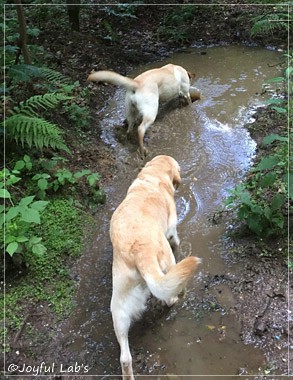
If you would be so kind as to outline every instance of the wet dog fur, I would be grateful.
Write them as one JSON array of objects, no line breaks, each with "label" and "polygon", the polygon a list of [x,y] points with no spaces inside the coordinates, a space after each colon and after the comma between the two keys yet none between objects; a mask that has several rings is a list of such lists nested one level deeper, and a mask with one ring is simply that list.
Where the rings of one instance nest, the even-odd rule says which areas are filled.
[{"label": "wet dog fur", "polygon": [[181,182],[179,165],[172,157],[162,155],[154,158],[145,165],[129,188],[126,197],[113,213],[110,224],[110,235],[113,248],[113,265],[112,269],[113,281],[113,287],[111,303],[111,309],[115,333],[120,346],[120,361],[124,380],[134,380],[132,365],[132,359],[129,347],[128,334],[131,322],[139,317],[146,307],[146,301],[151,294],[169,306],[173,305],[177,300],[179,294],[193,276],[198,264],[202,261],[198,257],[191,256],[186,258],[176,264],[174,255],[171,247],[177,248],[180,243],[176,228],[177,220],[176,205],[174,199],[174,192]]}]

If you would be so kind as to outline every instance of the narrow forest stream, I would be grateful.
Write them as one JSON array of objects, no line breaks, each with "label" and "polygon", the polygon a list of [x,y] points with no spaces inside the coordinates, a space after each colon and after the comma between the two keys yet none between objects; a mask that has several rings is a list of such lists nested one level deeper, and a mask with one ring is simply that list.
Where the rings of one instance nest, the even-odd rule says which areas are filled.
[{"label": "narrow forest stream", "polygon": [[[232,46],[195,48],[174,55],[168,60],[137,68],[136,72],[128,75],[133,76],[145,70],[169,63],[178,64],[197,74],[194,84],[203,94],[202,99],[188,106],[174,108],[174,104],[163,106],[154,125],[146,134],[145,142],[149,151],[148,160],[159,154],[171,155],[180,163],[182,176],[182,185],[175,194],[179,219],[178,232],[181,239],[181,257],[191,253],[203,259],[203,263],[187,291],[184,299],[171,309],[161,309],[150,301],[149,310],[132,328],[130,334],[130,344],[133,355],[135,373],[154,376],[173,374],[178,379],[186,375],[229,375],[231,380],[238,374],[259,375],[264,367],[264,356],[262,351],[250,345],[243,345],[240,336],[241,327],[233,310],[235,296],[228,288],[219,283],[211,293],[205,288],[205,278],[211,279],[215,282],[222,276],[233,276],[233,267],[226,264],[222,241],[225,225],[211,223],[211,219],[227,194],[227,190],[239,182],[253,160],[256,146],[244,126],[252,120],[254,111],[264,102],[265,96],[260,95],[265,80],[279,75],[276,66],[280,59],[280,53],[263,48]],[[129,186],[143,164],[137,154],[137,142],[135,138],[129,142],[126,138],[126,130],[123,126],[124,116],[124,91],[118,88],[114,97],[96,114],[103,117],[101,138],[117,152],[118,173],[106,190],[107,202],[97,214],[95,239],[88,243],[86,251],[80,262],[80,283],[75,300],[76,308],[62,331],[68,350],[82,363],[89,366],[91,375],[116,375],[120,375],[119,348],[113,330],[110,311],[112,250],[109,235],[109,221],[114,210],[123,199]]]}]

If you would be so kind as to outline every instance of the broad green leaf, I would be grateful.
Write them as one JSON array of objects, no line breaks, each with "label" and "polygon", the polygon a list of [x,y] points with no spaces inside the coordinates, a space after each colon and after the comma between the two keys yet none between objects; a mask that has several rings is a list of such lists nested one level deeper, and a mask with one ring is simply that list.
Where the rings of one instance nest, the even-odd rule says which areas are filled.
[{"label": "broad green leaf", "polygon": [[46,179],[42,178],[38,180],[37,184],[39,189],[42,191],[46,190],[48,187],[48,181]]},{"label": "broad green leaf", "polygon": [[101,177],[99,173],[93,173],[87,177],[87,179],[89,183],[89,184],[91,187],[95,185],[95,184]]},{"label": "broad green leaf", "polygon": [[284,99],[276,98],[273,98],[269,99],[265,101],[264,100],[264,104],[269,105],[283,104],[284,103]]},{"label": "broad green leaf", "polygon": [[7,222],[11,220],[16,217],[19,213],[20,211],[19,207],[15,206],[17,207],[10,207],[5,216],[5,221]]},{"label": "broad green leaf", "polygon": [[26,169],[31,170],[33,165],[31,159],[28,155],[25,155],[23,161],[24,159],[24,161],[26,165]]},{"label": "broad green leaf", "polygon": [[284,225],[284,218],[281,214],[277,217],[274,217],[272,220],[272,222],[280,228],[282,229]]},{"label": "broad green leaf", "polygon": [[6,248],[7,253],[11,256],[13,256],[13,254],[17,251],[18,245],[18,243],[17,242],[13,242],[9,244],[8,245]]},{"label": "broad green leaf", "polygon": [[264,170],[271,169],[276,166],[279,162],[279,157],[277,156],[269,155],[271,156],[264,157],[260,162],[254,169],[254,171],[259,171]]},{"label": "broad green leaf", "polygon": [[25,162],[22,160],[18,161],[17,161],[15,165],[13,170],[22,170],[25,166]]},{"label": "broad green leaf", "polygon": [[284,203],[286,199],[286,197],[282,194],[276,194],[273,198],[271,202],[271,209],[274,211],[279,210]]},{"label": "broad green leaf", "polygon": [[83,176],[91,173],[91,171],[87,169],[85,169],[79,172],[76,172],[74,175],[75,179],[76,177],[77,179],[82,177]]},{"label": "broad green leaf", "polygon": [[277,173],[273,172],[269,172],[262,177],[260,181],[260,185],[263,189],[264,188],[271,186],[275,181],[277,177]]},{"label": "broad green leaf", "polygon": [[249,227],[252,231],[258,235],[262,234],[263,228],[261,224],[260,218],[258,215],[252,214],[250,215],[249,215],[247,219],[247,223]]},{"label": "broad green leaf", "polygon": [[45,246],[41,244],[34,244],[32,248],[32,252],[37,255],[43,255],[47,250]]},{"label": "broad green leaf", "polygon": [[249,193],[248,192],[244,192],[240,194],[239,197],[241,202],[247,205],[251,205],[251,197]]},{"label": "broad green leaf", "polygon": [[35,197],[36,196],[27,196],[29,197],[25,197],[20,200],[19,205],[22,206],[27,206],[32,202]]},{"label": "broad green leaf", "polygon": [[289,66],[285,71],[286,79],[287,77],[288,81],[293,71],[293,67]]},{"label": "broad green leaf", "polygon": [[6,198],[4,199],[11,198],[11,196],[8,190],[2,188],[1,190],[0,188],[0,198]]},{"label": "broad green leaf", "polygon": [[27,237],[23,236],[18,236],[16,239],[16,240],[18,243],[22,243],[28,241],[29,239]]},{"label": "broad green leaf", "polygon": [[271,220],[271,214],[272,216],[271,209],[269,207],[265,207],[264,210],[264,214],[267,219],[267,220]]},{"label": "broad green leaf", "polygon": [[281,136],[277,134],[271,134],[265,137],[264,138],[262,142],[263,145],[267,145],[273,143],[271,142],[277,141],[288,142],[288,138],[286,137]]},{"label": "broad green leaf", "polygon": [[282,113],[283,114],[287,113],[287,109],[282,107],[273,106],[272,109],[278,112],[278,113]]},{"label": "broad green leaf", "polygon": [[40,212],[44,210],[48,204],[50,202],[46,201],[36,201],[31,205],[31,209],[32,208]]},{"label": "broad green leaf", "polygon": [[[21,178],[14,175],[15,174],[9,174],[11,175],[7,178],[6,179],[6,186],[10,186],[15,184],[21,180]],[[15,172],[17,172],[16,170]]]},{"label": "broad green leaf", "polygon": [[39,242],[43,239],[41,238],[36,236],[32,236],[29,241],[30,246],[32,246],[36,244],[41,243]]},{"label": "broad green leaf", "polygon": [[261,215],[263,212],[262,208],[259,206],[255,204],[253,204],[252,206],[251,204],[251,209],[254,214],[258,214]]},{"label": "broad green leaf", "polygon": [[33,209],[27,208],[27,210],[23,212],[21,212],[22,220],[29,223],[33,223],[40,224],[40,216],[38,211]]}]

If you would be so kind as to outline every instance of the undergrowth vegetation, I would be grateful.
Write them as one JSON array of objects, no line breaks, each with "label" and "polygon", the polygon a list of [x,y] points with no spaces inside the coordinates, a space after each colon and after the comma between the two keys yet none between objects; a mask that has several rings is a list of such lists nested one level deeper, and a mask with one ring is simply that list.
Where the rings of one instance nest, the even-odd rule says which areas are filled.
[{"label": "undergrowth vegetation", "polygon": [[[227,208],[235,210],[238,219],[248,228],[249,232],[263,238],[278,237],[288,237],[288,231],[291,206],[293,199],[292,182],[293,178],[292,171],[292,158],[290,150],[292,142],[292,101],[290,100],[292,93],[293,53],[290,51],[285,54],[285,66],[283,70],[284,74],[283,76],[272,78],[266,81],[265,86],[271,83],[279,84],[278,91],[266,102],[268,109],[268,113],[274,113],[276,124],[286,126],[278,133],[268,134],[263,140],[260,147],[265,152],[259,157],[243,182],[230,191],[230,195],[225,202]],[[252,32],[253,34],[272,32],[279,28],[283,28],[287,29],[288,25],[284,20],[287,14],[283,12],[282,6],[276,6],[276,10],[278,17],[282,17],[282,23],[275,24],[271,14],[262,16],[256,20]]]},{"label": "undergrowth vegetation", "polygon": [[[70,126],[70,133],[80,135],[81,131],[87,128],[91,121],[89,109],[89,90],[81,88],[78,81],[74,82],[68,77],[54,68],[46,66],[47,52],[37,44],[25,44],[29,39],[38,37],[40,30],[36,25],[30,24],[23,28],[18,26],[26,24],[24,17],[21,21],[15,5],[6,5],[5,10],[5,22],[0,24],[5,36],[5,44],[1,51],[1,58],[6,62],[1,71],[2,80],[1,93],[3,120],[0,126],[0,140],[5,149],[3,157],[4,163],[0,172],[0,222],[1,230],[0,245],[3,257],[1,261],[1,280],[6,282],[5,295],[5,303],[0,309],[1,320],[5,320],[5,330],[0,334],[5,336],[5,352],[10,350],[10,333],[19,331],[25,321],[27,310],[42,302],[59,317],[67,315],[71,309],[74,282],[68,268],[70,264],[82,253],[84,228],[90,223],[89,211],[92,203],[98,204],[105,202],[105,195],[99,184],[100,174],[85,168],[73,171],[70,166],[71,150],[67,142],[68,126]],[[42,7],[33,7],[32,12],[44,17],[39,12]]]},{"label": "undergrowth vegetation", "polygon": [[[47,208],[42,212],[43,221],[35,230],[36,235],[42,236],[43,243],[47,249],[39,254],[31,253],[26,256],[26,265],[18,275],[14,277],[13,283],[7,285],[5,301],[5,311],[6,329],[12,331],[18,331],[24,322],[28,308],[34,310],[36,304],[41,304],[46,305],[54,311],[58,318],[63,318],[70,313],[72,306],[72,297],[74,290],[74,286],[72,280],[72,275],[69,271],[69,264],[80,255],[84,230],[77,226],[82,225],[86,222],[77,209],[73,208],[70,201],[63,199],[57,199],[48,203]],[[7,336],[5,348],[7,353],[10,349],[10,341],[9,336]],[[2,309],[0,317],[4,318],[4,310]]]}]

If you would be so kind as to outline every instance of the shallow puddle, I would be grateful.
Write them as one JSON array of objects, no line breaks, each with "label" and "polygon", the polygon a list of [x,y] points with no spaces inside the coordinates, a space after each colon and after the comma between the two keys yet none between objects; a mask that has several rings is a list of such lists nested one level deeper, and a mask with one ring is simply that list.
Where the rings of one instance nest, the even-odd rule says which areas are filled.
[{"label": "shallow puddle", "polygon": [[[169,60],[138,68],[131,76],[148,69],[168,63],[178,64],[197,74],[194,85],[202,91],[202,99],[186,107],[163,106],[154,125],[146,134],[145,142],[149,151],[148,160],[159,154],[170,154],[180,163],[182,175],[182,187],[175,193],[179,219],[178,232],[181,239],[181,256],[192,254],[203,258],[203,263],[183,299],[172,309],[161,309],[151,303],[148,311],[132,328],[130,334],[130,344],[133,355],[134,372],[143,375],[150,375],[148,379],[166,375],[171,379],[180,379],[188,375],[198,376],[211,375],[210,380],[219,375],[236,378],[238,374],[257,375],[264,371],[265,361],[263,353],[251,345],[243,345],[240,336],[241,326],[233,312],[234,296],[219,280],[222,276],[233,276],[232,269],[226,266],[222,249],[221,238],[224,230],[222,225],[213,225],[210,220],[227,194],[227,190],[239,182],[252,161],[256,146],[243,125],[253,119],[253,111],[266,99],[260,94],[265,80],[279,75],[277,64],[280,60],[280,53],[270,50],[248,47],[224,46],[207,48],[195,48],[173,56]],[[124,123],[124,90],[117,89],[116,94],[102,110],[97,110],[97,114],[102,115],[102,137],[106,143],[113,146],[117,153],[119,172],[107,190],[107,202],[98,213],[96,221],[96,239],[89,243],[86,251],[80,262],[80,285],[75,299],[76,308],[68,323],[63,330],[67,347],[78,360],[89,367],[91,375],[115,375],[120,375],[119,350],[113,330],[110,311],[112,250],[109,235],[109,221],[114,210],[123,199],[129,186],[143,164],[137,154],[137,140],[127,141]],[[212,288],[205,286],[208,277],[215,282]]]}]

